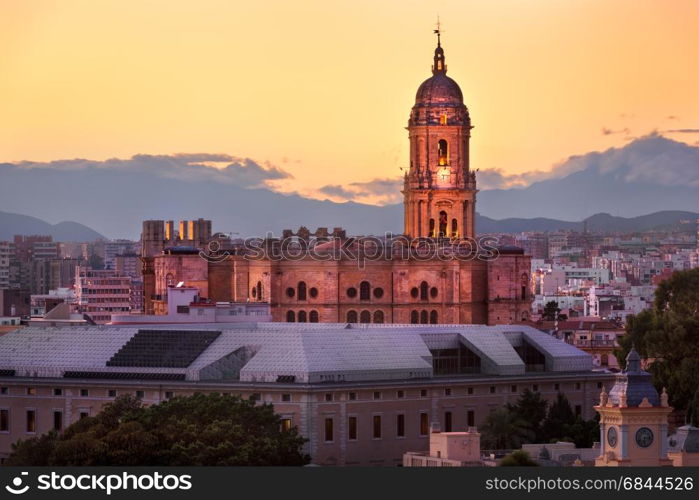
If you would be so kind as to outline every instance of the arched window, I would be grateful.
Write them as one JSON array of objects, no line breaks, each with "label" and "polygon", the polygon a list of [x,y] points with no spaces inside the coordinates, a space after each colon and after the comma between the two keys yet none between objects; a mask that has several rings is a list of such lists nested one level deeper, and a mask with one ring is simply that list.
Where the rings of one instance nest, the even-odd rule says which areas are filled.
[{"label": "arched window", "polygon": [[286,314],[286,322],[295,322],[295,313],[293,310],[289,310]]},{"label": "arched window", "polygon": [[371,321],[371,315],[370,311],[366,310],[363,310],[360,314],[360,323],[370,323]]},{"label": "arched window", "polygon": [[428,313],[426,310],[422,310],[420,314],[420,323],[423,324],[428,324]]},{"label": "arched window", "polygon": [[351,310],[347,312],[347,322],[350,323],[357,323],[358,321],[357,311]]},{"label": "arched window", "polygon": [[307,298],[307,286],[305,282],[304,281],[300,281],[297,286],[297,296],[298,300],[306,300]]},{"label": "arched window", "polygon": [[438,324],[438,313],[436,310],[432,310],[430,313],[430,324]]},{"label": "arched window", "polygon": [[374,312],[373,321],[373,322],[377,324],[381,324],[384,323],[384,315],[383,311],[379,310],[378,310]]},{"label": "arched window", "polygon": [[438,161],[440,166],[444,166],[449,164],[448,159],[448,145],[446,140],[442,139],[438,141]]},{"label": "arched window", "polygon": [[319,321],[319,316],[318,311],[314,310],[312,310],[309,315],[309,322],[312,323],[318,323]]},{"label": "arched window", "polygon": [[366,281],[362,281],[360,284],[360,300],[370,300],[370,283]]},{"label": "arched window", "polygon": [[293,287],[289,287],[286,289],[286,293],[289,298],[293,298],[295,294],[295,290]]},{"label": "arched window", "polygon": [[419,290],[417,287],[413,287],[411,290],[411,297],[415,299],[417,299],[419,295]]},{"label": "arched window", "polygon": [[432,287],[430,290],[430,294],[431,298],[436,299],[438,295],[438,291],[437,287]]},{"label": "arched window", "polygon": [[423,300],[428,300],[428,295],[429,287],[427,282],[423,281],[420,285],[420,299]]},{"label": "arched window", "polygon": [[411,324],[418,324],[419,322],[419,314],[417,310],[413,310],[412,312],[411,310],[411,321],[410,319]]},{"label": "arched window", "polygon": [[443,238],[447,236],[447,231],[448,217],[446,212],[444,211],[440,211],[439,214],[439,231],[438,236],[439,238]]},{"label": "arched window", "polygon": [[456,218],[454,218],[452,219],[451,228],[451,237],[453,238],[457,238],[458,236],[458,223]]},{"label": "arched window", "polygon": [[298,314],[298,322],[303,323],[307,322],[307,315],[305,311],[299,311]]},{"label": "arched window", "polygon": [[261,281],[258,281],[256,287],[256,291],[257,299],[258,301],[262,301],[264,297],[263,296],[263,289]]},{"label": "arched window", "polygon": [[435,221],[432,217],[429,222],[429,237],[435,237]]},{"label": "arched window", "polygon": [[527,290],[529,282],[528,274],[524,273],[523,273],[521,277],[521,300],[526,300],[527,296]]}]

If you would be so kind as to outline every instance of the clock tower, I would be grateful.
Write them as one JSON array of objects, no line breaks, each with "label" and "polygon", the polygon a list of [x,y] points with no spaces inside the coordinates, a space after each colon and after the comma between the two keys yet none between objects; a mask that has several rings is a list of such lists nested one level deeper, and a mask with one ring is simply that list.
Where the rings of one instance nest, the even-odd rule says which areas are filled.
[{"label": "clock tower", "polygon": [[640,357],[633,347],[627,357],[626,370],[617,376],[615,384],[608,394],[603,390],[600,396],[600,404],[594,408],[600,414],[601,452],[595,463],[596,466],[662,466],[673,465],[668,458],[667,420],[672,409],[668,404],[668,396],[664,389],[660,396],[651,382],[651,375],[640,367]]},{"label": "clock tower", "polygon": [[444,51],[441,46],[440,31],[436,30],[438,41],[432,68],[433,76],[422,83],[417,92],[415,104],[412,108],[408,124],[410,147],[410,167],[404,178],[404,233],[410,237],[449,238],[475,237],[474,217],[475,213],[476,187],[475,175],[469,168],[469,143],[472,126],[468,110],[463,101],[463,95],[457,83],[447,75]]}]

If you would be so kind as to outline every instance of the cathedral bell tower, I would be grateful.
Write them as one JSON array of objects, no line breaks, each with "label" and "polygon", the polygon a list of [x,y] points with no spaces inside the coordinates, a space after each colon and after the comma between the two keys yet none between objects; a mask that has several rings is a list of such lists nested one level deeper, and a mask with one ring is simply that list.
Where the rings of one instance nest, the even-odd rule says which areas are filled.
[{"label": "cathedral bell tower", "polygon": [[441,46],[440,31],[436,30],[438,41],[435,51],[431,77],[420,85],[408,124],[410,147],[410,167],[404,178],[404,234],[410,237],[449,238],[475,237],[474,221],[476,193],[477,193],[475,175],[469,168],[469,146],[471,123],[468,110],[463,101],[463,95],[457,83],[446,75],[447,69],[444,52]]}]

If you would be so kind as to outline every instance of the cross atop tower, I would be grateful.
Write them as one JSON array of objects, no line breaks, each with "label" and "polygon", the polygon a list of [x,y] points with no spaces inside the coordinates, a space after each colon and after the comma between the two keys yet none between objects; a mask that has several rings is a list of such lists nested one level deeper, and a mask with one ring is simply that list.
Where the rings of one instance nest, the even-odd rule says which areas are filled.
[{"label": "cross atop tower", "polygon": [[434,31],[434,32],[437,36],[438,40],[438,47],[441,47],[441,23],[438,15],[437,19],[436,28]]}]

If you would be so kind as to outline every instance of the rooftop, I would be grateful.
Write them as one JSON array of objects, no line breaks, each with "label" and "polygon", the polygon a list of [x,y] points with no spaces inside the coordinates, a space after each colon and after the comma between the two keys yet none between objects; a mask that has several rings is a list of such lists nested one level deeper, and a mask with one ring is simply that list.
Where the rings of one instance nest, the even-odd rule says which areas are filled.
[{"label": "rooftop", "polygon": [[441,325],[391,325],[252,323],[218,325],[150,325],[146,328],[118,326],[30,327],[0,337],[0,372],[18,377],[37,377],[132,378],[141,376],[195,381],[206,380],[275,383],[332,383],[420,379],[444,377],[485,376],[490,377],[579,372],[592,372],[592,360],[589,354],[529,326]]}]

